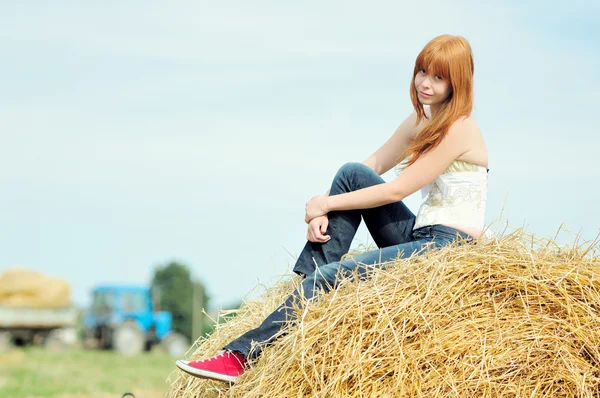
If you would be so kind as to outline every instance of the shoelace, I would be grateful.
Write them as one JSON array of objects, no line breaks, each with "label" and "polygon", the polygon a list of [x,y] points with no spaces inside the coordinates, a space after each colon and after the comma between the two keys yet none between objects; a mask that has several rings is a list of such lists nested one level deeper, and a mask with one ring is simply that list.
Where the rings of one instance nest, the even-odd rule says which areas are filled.
[{"label": "shoelace", "polygon": [[208,362],[212,361],[214,358],[215,360],[218,359],[220,357],[224,356],[225,354],[230,355],[230,353],[226,352],[222,352],[217,355],[207,359],[199,361],[195,361],[199,363]]}]

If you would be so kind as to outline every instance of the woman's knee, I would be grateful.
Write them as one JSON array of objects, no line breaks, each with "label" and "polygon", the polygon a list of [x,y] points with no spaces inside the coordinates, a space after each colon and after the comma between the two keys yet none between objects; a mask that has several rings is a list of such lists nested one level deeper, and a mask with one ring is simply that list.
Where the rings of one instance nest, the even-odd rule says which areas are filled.
[{"label": "woman's knee", "polygon": [[358,162],[347,162],[341,166],[338,172],[338,173],[347,174],[351,174],[357,172],[372,170],[367,166],[362,163]]},{"label": "woman's knee", "polygon": [[328,291],[335,286],[336,278],[338,271],[338,264],[334,264],[332,263],[317,267],[315,271],[305,279],[302,281],[303,295],[307,298],[312,298],[314,289],[319,288],[323,290]]},{"label": "woman's knee", "polygon": [[336,175],[336,179],[341,178],[349,182],[356,183],[360,181],[361,184],[371,185],[384,181],[372,169],[362,163],[358,162],[348,162],[341,166]]}]

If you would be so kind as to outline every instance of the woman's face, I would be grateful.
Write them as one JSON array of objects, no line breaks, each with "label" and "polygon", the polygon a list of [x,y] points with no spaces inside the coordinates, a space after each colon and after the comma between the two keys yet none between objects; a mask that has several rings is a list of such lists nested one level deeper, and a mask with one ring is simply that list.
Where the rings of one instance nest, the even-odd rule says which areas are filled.
[{"label": "woman's face", "polygon": [[440,104],[447,99],[451,92],[451,88],[449,82],[441,77],[432,73],[427,73],[425,69],[420,69],[415,76],[414,81],[415,87],[417,91],[417,95],[420,102],[425,105],[435,105]]}]

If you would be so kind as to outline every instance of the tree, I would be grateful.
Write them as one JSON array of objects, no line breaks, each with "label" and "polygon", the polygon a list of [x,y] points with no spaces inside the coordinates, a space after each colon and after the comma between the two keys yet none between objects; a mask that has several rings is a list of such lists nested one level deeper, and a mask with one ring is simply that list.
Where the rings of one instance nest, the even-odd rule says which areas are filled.
[{"label": "tree", "polygon": [[[168,311],[172,314],[173,320],[173,329],[183,334],[191,340],[198,338],[200,336],[192,336],[192,331],[194,303],[193,304],[194,295],[198,296],[198,291],[202,295],[198,298],[202,303],[203,309],[208,307],[209,298],[202,283],[192,281],[189,269],[186,265],[176,262],[171,262],[167,264],[156,268],[151,284],[152,290],[159,294],[161,310]],[[196,320],[203,325],[201,332],[203,334],[210,329],[203,318]],[[194,292],[194,283],[197,286]]]}]

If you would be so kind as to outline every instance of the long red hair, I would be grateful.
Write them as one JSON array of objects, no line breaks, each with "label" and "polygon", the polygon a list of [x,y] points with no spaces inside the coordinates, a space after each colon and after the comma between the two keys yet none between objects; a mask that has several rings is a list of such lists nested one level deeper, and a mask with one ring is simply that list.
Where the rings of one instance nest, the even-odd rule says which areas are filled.
[{"label": "long red hair", "polygon": [[442,35],[430,40],[417,57],[410,86],[410,97],[417,115],[416,126],[426,117],[423,105],[418,99],[414,79],[419,70],[423,69],[429,73],[435,74],[449,80],[451,91],[448,97],[441,106],[437,113],[415,138],[398,160],[398,164],[407,158],[404,168],[414,163],[419,157],[437,146],[446,135],[450,126],[461,117],[470,115],[473,107],[473,80],[474,68],[472,52],[469,42],[461,36]]}]

